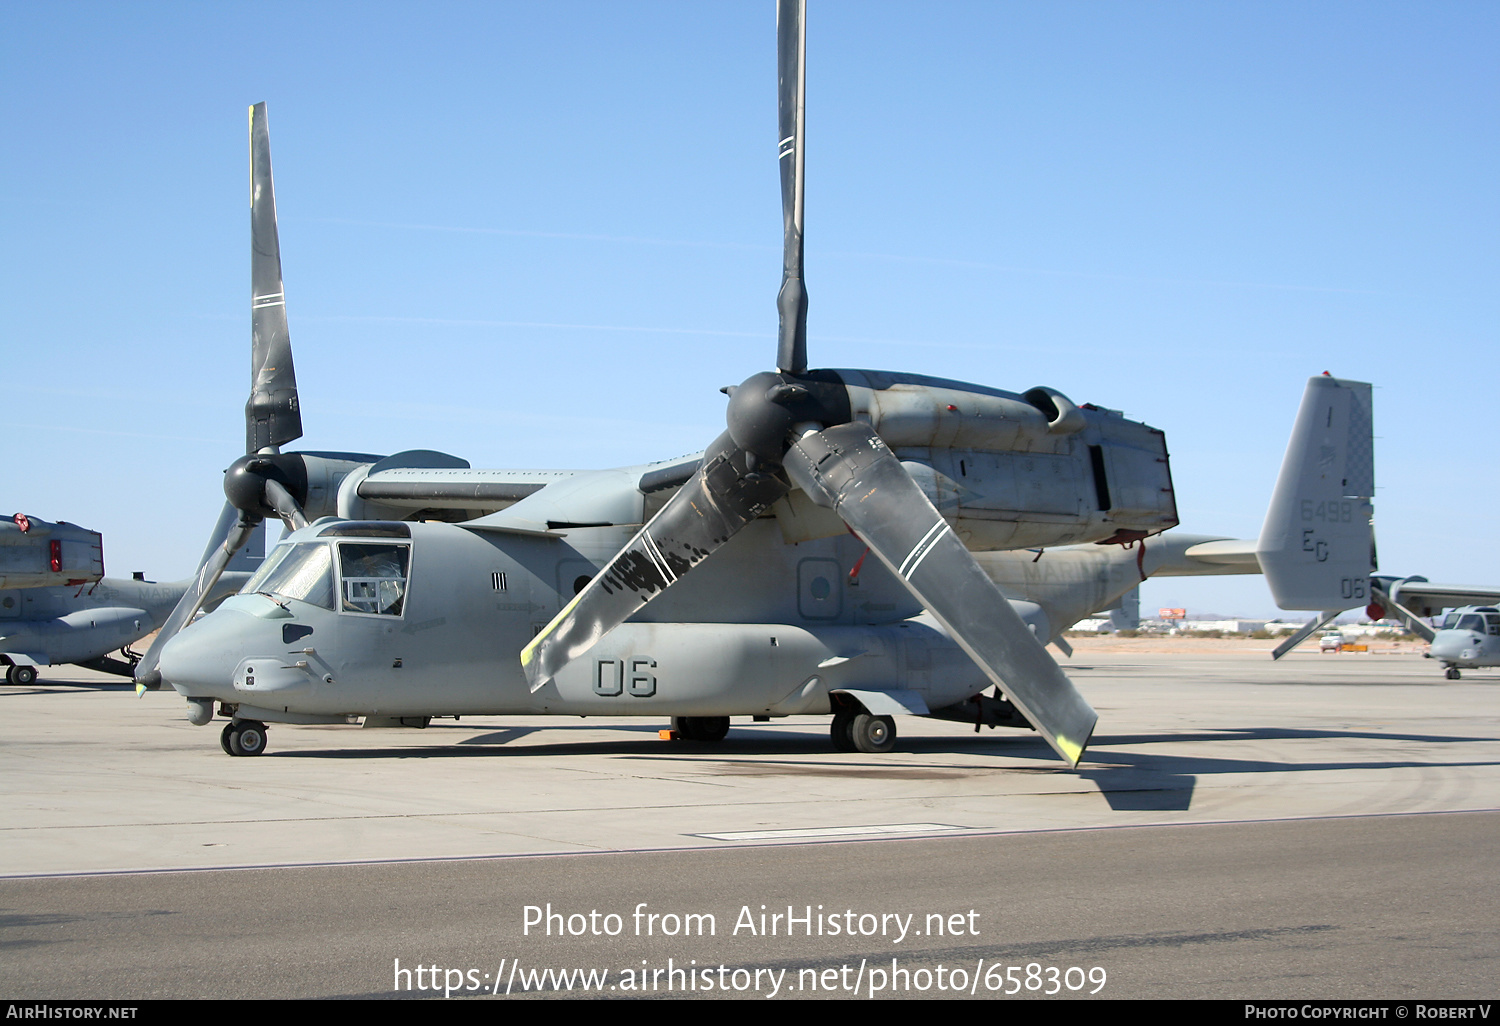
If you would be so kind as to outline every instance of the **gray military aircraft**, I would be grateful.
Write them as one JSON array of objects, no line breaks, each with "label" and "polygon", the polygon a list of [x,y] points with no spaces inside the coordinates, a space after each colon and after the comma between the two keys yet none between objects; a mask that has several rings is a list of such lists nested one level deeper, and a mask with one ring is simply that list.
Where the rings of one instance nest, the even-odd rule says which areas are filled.
[{"label": "gray military aircraft", "polygon": [[[0,664],[4,664],[7,683],[29,686],[37,680],[39,665],[75,664],[131,678],[139,656],[128,647],[162,626],[191,582],[155,583],[138,574],[132,579],[105,578],[100,534],[65,522],[52,523],[18,513],[9,521],[0,521]],[[263,532],[242,550],[207,598],[209,605],[239,589],[260,562]]]},{"label": "gray military aircraft", "polygon": [[[264,752],[267,722],[424,726],[432,717],[487,714],[636,715],[671,717],[687,739],[722,739],[731,717],[830,713],[836,748],[880,753],[894,746],[896,713],[976,719],[980,693],[995,686],[1014,722],[1032,725],[1071,767],[1080,760],[1097,717],[973,554],[1094,543],[1136,544],[1178,523],[1163,433],[1042,386],[1020,393],[906,373],[808,369],[803,261],[804,5],[784,0],[778,6],[780,159],[785,241],[776,370],[755,374],[729,392],[728,427],[701,455],[606,471],[477,470],[447,453],[281,453],[302,432],[285,310],[264,104],[251,108],[252,374],[245,452],[225,474],[226,510],[197,578],[136,670],[142,689],[168,683],[188,700],[192,723],[228,716],[220,744],[233,756]],[[291,529],[239,595],[194,623],[196,611],[255,524],[275,515]]]},{"label": "gray military aircraft", "polygon": [[[1495,604],[1500,601],[1500,587],[1434,584],[1419,576],[1401,578],[1380,576],[1372,579],[1372,601],[1366,611],[1371,620],[1395,619],[1429,642],[1427,657],[1442,661],[1447,679],[1461,679],[1461,668],[1471,669],[1500,666],[1500,610]],[[1435,629],[1426,621],[1441,614],[1444,609],[1450,609],[1439,627]]]}]

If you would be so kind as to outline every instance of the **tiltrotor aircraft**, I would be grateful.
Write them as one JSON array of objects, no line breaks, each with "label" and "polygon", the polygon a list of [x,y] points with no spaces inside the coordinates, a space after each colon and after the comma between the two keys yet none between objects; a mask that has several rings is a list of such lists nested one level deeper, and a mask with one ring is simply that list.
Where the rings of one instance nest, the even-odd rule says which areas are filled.
[{"label": "tiltrotor aircraft", "polygon": [[[198,577],[136,670],[142,689],[168,683],[188,700],[192,723],[228,716],[220,744],[233,756],[263,752],[268,722],[424,726],[431,717],[491,714],[670,716],[687,739],[719,740],[732,717],[832,713],[831,739],[839,750],[886,751],[894,745],[896,713],[1033,726],[1071,767],[1081,758],[1097,717],[1043,646],[1061,628],[1028,621],[999,590],[982,562],[1012,549],[1062,567],[1056,547],[1093,543],[1139,544],[1178,523],[1163,433],[1042,386],[1019,393],[906,373],[808,368],[803,274],[803,4],[779,2],[780,159],[785,237],[777,366],[729,390],[727,428],[700,456],[606,471],[477,470],[448,454],[281,453],[302,431],[286,320],[264,104],[251,108],[252,372],[245,452],[225,474],[228,506]],[[275,515],[291,529],[240,593],[194,623],[202,600],[255,525]],[[1307,570],[1284,545],[1273,554],[1297,581]],[[1129,556],[1138,569],[1156,550]]]},{"label": "tiltrotor aircraft", "polygon": [[[130,580],[105,577],[100,534],[65,522],[52,523],[18,513],[8,521],[0,521],[0,664],[5,665],[7,683],[29,686],[37,680],[39,666],[70,663],[123,676],[132,677],[138,655],[128,648],[164,624],[191,582],[151,583],[138,574]],[[243,549],[208,596],[209,605],[239,589],[259,562],[263,533]]]},{"label": "tiltrotor aircraft", "polygon": [[[1394,618],[1430,643],[1427,657],[1442,661],[1447,679],[1461,679],[1461,668],[1473,669],[1500,666],[1500,610],[1495,604],[1500,601],[1500,587],[1434,584],[1419,576],[1402,578],[1377,577],[1372,580],[1373,601],[1366,610],[1372,620]],[[1437,630],[1425,621],[1450,608]]]}]

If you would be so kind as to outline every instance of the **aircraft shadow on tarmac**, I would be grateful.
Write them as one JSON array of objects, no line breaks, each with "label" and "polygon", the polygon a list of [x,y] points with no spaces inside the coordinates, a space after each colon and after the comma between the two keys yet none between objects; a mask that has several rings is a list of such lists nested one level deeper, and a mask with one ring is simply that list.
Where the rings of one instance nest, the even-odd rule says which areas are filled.
[{"label": "aircraft shadow on tarmac", "polygon": [[[267,757],[341,759],[504,757],[615,756],[652,762],[692,763],[718,775],[929,780],[957,780],[984,774],[1067,774],[1043,740],[1031,735],[991,735],[903,738],[900,750],[909,755],[975,754],[1037,760],[1037,766],[969,766],[851,757],[834,762],[807,759],[810,750],[822,755],[827,743],[822,737],[761,727],[735,731],[721,743],[672,742],[669,749],[646,752],[647,745],[658,745],[655,725],[609,726],[608,730],[635,732],[635,739],[571,741],[520,746],[513,743],[535,732],[598,731],[598,726],[549,724],[488,731],[452,744],[410,748],[309,750],[272,752]],[[1435,744],[1496,740],[1483,737],[1261,727],[1178,733],[1096,736],[1077,777],[1098,789],[1113,811],[1184,811],[1190,808],[1198,779],[1232,774],[1307,773],[1326,771],[1431,768],[1440,763],[1429,759],[1296,761],[1267,758],[1118,751],[1118,747],[1183,742],[1220,742],[1357,739]],[[1449,768],[1493,766],[1493,760],[1441,763]]]},{"label": "aircraft shadow on tarmac", "polygon": [[[1438,688],[1451,688],[1455,682],[1444,678],[1441,674],[1395,676],[1384,679],[1369,673],[1369,663],[1347,662],[1337,668],[1350,674],[1342,679],[1321,676],[1315,679],[1299,675],[1290,675],[1283,678],[1268,678],[1255,674],[1240,674],[1216,664],[1206,664],[1195,682],[1201,685],[1290,688],[1350,687],[1368,689],[1419,687]],[[1141,677],[1158,671],[1156,667],[1144,664],[1097,664],[1083,665],[1070,663],[1065,667],[1068,673],[1087,681],[1092,679],[1086,673],[1097,672],[1108,678]],[[1461,684],[1500,684],[1500,674],[1465,669]],[[1423,668],[1429,671],[1434,668],[1429,664]],[[1319,667],[1324,670],[1334,667]]]},{"label": "aircraft shadow on tarmac", "polygon": [[0,698],[10,697],[31,696],[52,693],[95,691],[132,693],[134,689],[133,681],[122,677],[118,683],[107,681],[40,681],[35,686],[24,687],[0,683]]},{"label": "aircraft shadow on tarmac", "polygon": [[[1329,771],[1416,768],[1430,768],[1437,764],[1434,760],[1348,760],[1300,761],[1112,751],[1111,746],[1187,741],[1238,741],[1363,739],[1447,744],[1459,742],[1487,741],[1491,738],[1262,727],[1185,734],[1100,736],[1093,739],[1090,763],[1078,774],[1096,784],[1114,811],[1186,810],[1190,808],[1192,791],[1199,778],[1246,773],[1311,773]],[[1495,765],[1491,760],[1443,763],[1447,767]]]}]

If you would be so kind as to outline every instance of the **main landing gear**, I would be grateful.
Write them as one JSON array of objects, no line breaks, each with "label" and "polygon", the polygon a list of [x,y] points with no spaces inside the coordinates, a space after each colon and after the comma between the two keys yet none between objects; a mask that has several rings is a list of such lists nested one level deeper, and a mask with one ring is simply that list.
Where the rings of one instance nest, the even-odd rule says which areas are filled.
[{"label": "main landing gear", "polygon": [[6,671],[6,682],[15,685],[28,686],[36,682],[37,676],[37,670],[34,666],[26,665],[17,665],[11,664]]},{"label": "main landing gear", "polygon": [[842,752],[859,752],[869,754],[878,754],[892,751],[896,743],[897,731],[894,720],[891,716],[876,716],[859,709],[841,708],[834,714],[830,731],[831,740],[836,750]]},{"label": "main landing gear", "polygon": [[265,724],[251,720],[234,720],[227,724],[221,734],[221,747],[228,754],[234,756],[255,756],[264,753],[267,743],[267,729]]},{"label": "main landing gear", "polygon": [[717,742],[724,739],[730,727],[729,717],[673,717],[673,728],[682,740],[705,742]]}]

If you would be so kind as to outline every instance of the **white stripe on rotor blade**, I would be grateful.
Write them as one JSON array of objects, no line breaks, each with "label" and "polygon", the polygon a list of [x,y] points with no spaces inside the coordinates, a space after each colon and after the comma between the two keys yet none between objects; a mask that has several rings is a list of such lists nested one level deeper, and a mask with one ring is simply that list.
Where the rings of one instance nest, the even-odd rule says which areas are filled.
[{"label": "white stripe on rotor blade", "polygon": [[650,534],[643,531],[642,535],[644,551],[657,567],[666,581],[670,584],[676,580],[676,576],[671,570]]},{"label": "white stripe on rotor blade", "polygon": [[942,533],[948,529],[947,521],[939,520],[910,552],[901,566],[899,573],[901,577],[909,579],[932,549],[940,538]]}]

